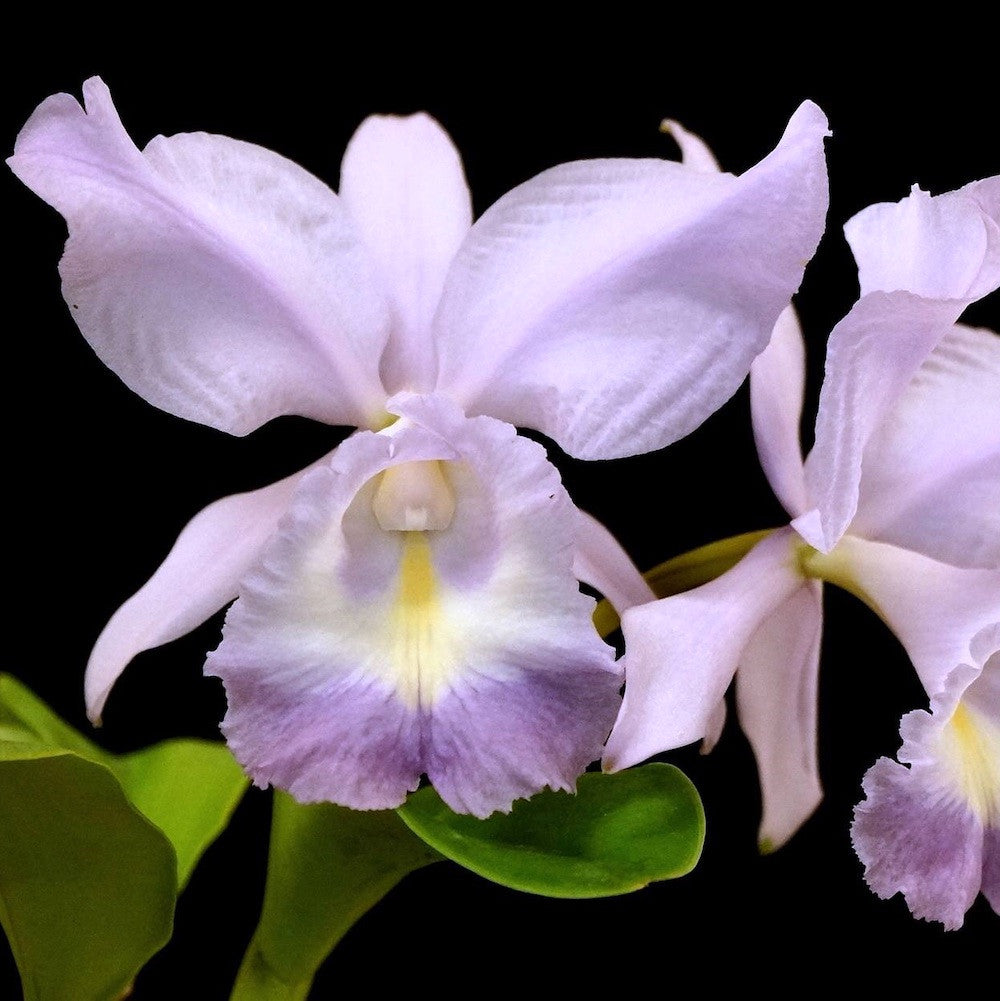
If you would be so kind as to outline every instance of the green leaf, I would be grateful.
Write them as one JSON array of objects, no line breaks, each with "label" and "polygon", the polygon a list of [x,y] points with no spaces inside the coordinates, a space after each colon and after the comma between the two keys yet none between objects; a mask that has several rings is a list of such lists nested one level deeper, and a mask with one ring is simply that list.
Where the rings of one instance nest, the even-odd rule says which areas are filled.
[{"label": "green leaf", "polygon": [[249,782],[225,745],[192,739],[169,740],[139,751],[117,756],[104,750],[63,721],[29,689],[9,675],[0,675],[0,737],[50,750],[66,750],[109,768],[120,782],[128,800],[168,837],[177,855],[179,887],[184,887],[199,857],[225,827]]},{"label": "green leaf", "polygon": [[170,937],[176,887],[176,860],[170,845],[158,830],[129,803],[110,769],[72,753],[50,752],[10,742],[0,746],[0,916],[21,975],[26,1001],[106,1001],[121,997],[140,968]]},{"label": "green leaf", "polygon": [[20,739],[44,748],[71,751],[89,760],[110,765],[114,757],[96,745],[62,720],[41,700],[23,684],[10,675],[0,675],[0,727],[9,728],[13,731],[20,731]]},{"label": "green leaf", "polygon": [[177,855],[179,889],[183,889],[196,863],[206,849],[224,829],[247,787],[248,780],[226,746],[196,740],[185,739],[167,741],[115,759],[115,771],[130,802],[155,824],[169,839]]},{"label": "green leaf", "polygon": [[[729,570],[759,542],[774,530],[769,529],[732,536],[689,551],[660,564],[643,574],[656,596],[660,598],[678,594],[709,582]],[[607,600],[601,600],[595,609],[593,619],[598,632],[605,638],[621,624],[618,615]]]},{"label": "green leaf", "polygon": [[[105,751],[65,723],[21,683],[8,676],[0,676],[0,807],[0,917],[11,941],[28,999],[44,1001],[117,998],[148,958],[169,939],[176,897],[202,853],[224,828],[248,782],[224,745],[195,740],[174,740],[120,757]],[[169,880],[161,872],[164,858],[169,860]]]},{"label": "green leaf", "polygon": [[353,923],[411,871],[438,860],[440,856],[410,832],[394,811],[357,811],[326,803],[303,805],[276,790],[265,895],[261,918],[238,975],[230,1001],[301,1001],[306,998],[318,967]]},{"label": "green leaf", "polygon": [[430,787],[417,792],[397,811],[412,830],[444,856],[495,882],[520,890],[549,896],[575,898],[608,896],[634,891],[653,881],[673,878],[689,872],[698,860],[704,840],[704,813],[695,787],[680,770],[670,765],[656,763],[610,775],[589,772],[579,778],[577,794],[545,791],[526,801],[517,801],[509,815],[497,814],[485,820],[453,813]]}]

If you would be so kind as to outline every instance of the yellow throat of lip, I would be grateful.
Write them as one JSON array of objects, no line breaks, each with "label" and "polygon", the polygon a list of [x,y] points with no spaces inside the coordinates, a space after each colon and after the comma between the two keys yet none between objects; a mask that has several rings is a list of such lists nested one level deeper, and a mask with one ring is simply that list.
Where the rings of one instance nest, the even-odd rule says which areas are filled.
[{"label": "yellow throat of lip", "polygon": [[941,739],[945,758],[953,778],[969,806],[985,824],[1000,825],[1000,726],[963,702],[959,702],[942,732]]},{"label": "yellow throat of lip", "polygon": [[419,460],[399,463],[384,470],[379,476],[371,502],[374,516],[381,529],[399,537],[400,553],[395,588],[386,622],[389,630],[388,660],[393,683],[400,698],[413,708],[430,705],[445,692],[459,664],[460,636],[450,625],[451,618],[446,612],[446,602],[433,564],[432,533],[444,531],[452,524],[456,505],[455,494],[446,470],[447,463],[439,460]]},{"label": "yellow throat of lip", "polygon": [[454,633],[445,614],[440,587],[433,565],[431,549],[426,532],[410,532],[404,534],[396,595],[392,614],[393,650],[398,692],[405,702],[414,707],[431,705],[446,689],[459,661]]}]

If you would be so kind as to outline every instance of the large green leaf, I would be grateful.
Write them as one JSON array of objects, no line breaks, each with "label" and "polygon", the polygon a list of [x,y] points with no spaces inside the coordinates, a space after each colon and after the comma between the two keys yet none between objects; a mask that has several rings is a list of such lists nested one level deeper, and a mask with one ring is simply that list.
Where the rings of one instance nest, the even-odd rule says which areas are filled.
[{"label": "large green leaf", "polygon": [[25,686],[10,675],[0,675],[0,726],[7,738],[31,743],[41,748],[56,749],[71,751],[89,760],[111,765],[113,756],[96,745],[62,720],[42,701]]},{"label": "large green leaf", "polygon": [[610,775],[587,773],[580,778],[576,795],[547,791],[515,804],[510,813],[481,820],[452,812],[431,787],[416,792],[397,812],[414,832],[443,855],[496,882],[536,894],[572,898],[610,896],[636,890],[653,881],[674,878],[690,871],[699,858],[704,838],[704,814],[697,791],[683,773],[671,765],[656,763]]},{"label": "large green leaf", "polygon": [[170,844],[146,818],[129,804],[118,781],[107,767],[71,753],[47,752],[26,742],[0,742],[0,916],[21,975],[26,1001],[109,1001],[122,995],[140,968],[170,937],[176,889],[176,860]]},{"label": "large green leaf", "polygon": [[[713,580],[730,569],[762,539],[774,531],[770,529],[746,533],[726,538],[684,553],[656,566],[643,574],[656,596],[660,598],[684,592]],[[594,622],[600,634],[606,637],[620,625],[618,614],[606,599],[595,607]]]},{"label": "large green leaf", "polygon": [[0,737],[48,750],[69,751],[110,769],[122,786],[128,800],[168,837],[177,855],[179,887],[184,887],[199,857],[225,827],[249,782],[225,745],[192,739],[169,740],[136,752],[117,756],[104,750],[57,717],[47,705],[13,677],[0,674]]},{"label": "large green leaf", "polygon": [[[169,939],[176,897],[203,851],[223,829],[248,782],[224,746],[196,740],[175,740],[122,756],[106,752],[62,721],[22,684],[8,676],[0,676],[0,905],[0,920],[7,931],[28,999],[40,1001],[107,999],[118,997],[148,958]],[[168,863],[169,879],[163,875],[164,860]]]},{"label": "large green leaf", "polygon": [[318,967],[352,924],[408,873],[440,858],[437,853],[410,832],[394,811],[356,811],[326,803],[301,805],[285,794],[276,791],[266,888],[261,918],[242,964],[231,1001],[301,1001],[306,998]]},{"label": "large green leaf", "polygon": [[248,780],[225,745],[189,739],[169,740],[116,759],[115,771],[129,800],[168,837],[177,855],[178,885],[183,889],[195,865],[205,850],[225,828],[235,808],[246,789]]}]

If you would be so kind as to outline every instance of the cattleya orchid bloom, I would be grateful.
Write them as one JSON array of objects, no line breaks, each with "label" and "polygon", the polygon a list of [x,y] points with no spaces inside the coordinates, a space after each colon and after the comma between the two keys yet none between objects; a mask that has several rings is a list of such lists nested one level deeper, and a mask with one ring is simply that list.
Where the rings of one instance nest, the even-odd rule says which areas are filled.
[{"label": "cattleya orchid bloom", "polygon": [[96,721],[114,681],[136,653],[181,636],[236,598],[205,671],[223,678],[229,703],[223,730],[236,757],[258,784],[274,783],[302,801],[328,800],[358,808],[396,807],[425,774],[453,809],[484,816],[544,787],[568,788],[601,750],[619,707],[620,670],[590,621],[594,600],[579,593],[579,577],[625,608],[652,595],[609,532],[573,507],[541,446],[516,434],[514,425],[534,427],[577,458],[614,458],[660,448],[694,429],[736,390],[798,284],[821,235],[827,200],[821,111],[808,102],[796,112],[775,151],[739,178],[657,160],[596,160],[558,165],[507,193],[472,226],[470,199],[458,153],[441,127],[427,116],[367,118],[346,148],[338,195],[296,165],[261,147],[203,133],[154,138],[140,153],[126,133],[102,81],[84,84],[85,109],[66,93],[46,99],[23,129],[10,165],[21,179],[65,216],[71,233],[60,268],[72,314],[97,354],[137,393],[169,412],[240,436],[284,413],[362,429],[313,466],[263,489],[218,501],[193,518],[150,581],[115,613],[96,644],[85,674],[88,711]]},{"label": "cattleya orchid bloom", "polygon": [[903,742],[897,757],[909,767],[884,757],[867,772],[862,785],[867,798],[856,807],[851,836],[871,888],[884,899],[902,891],[914,916],[939,921],[950,931],[958,928],[981,889],[995,912],[1000,913],[1000,623],[995,623],[974,636],[971,646],[971,664],[958,665],[946,678],[942,689],[930,695],[930,713],[920,710],[905,714],[899,727]]},{"label": "cattleya orchid bloom", "polygon": [[794,521],[764,538],[732,569],[701,587],[624,612],[626,690],[621,713],[607,745],[604,767],[613,771],[702,738],[710,750],[725,723],[725,691],[735,674],[738,716],[756,756],[762,789],[761,847],[766,851],[786,842],[822,798],[816,755],[817,678],[822,618],[821,579],[841,585],[865,600],[900,638],[928,692],[941,692],[954,665],[969,662],[971,638],[997,617],[1000,601],[1000,339],[993,332],[956,324],[965,307],[1000,286],[1000,178],[992,178],[935,198],[917,190],[898,204],[875,204],[848,221],[846,233],[858,263],[862,297],[831,333],[813,449],[803,466],[798,433],[804,382],[804,350],[797,321],[791,308],[778,321],[770,344],[751,369],[751,402],[755,437],[766,477]]}]

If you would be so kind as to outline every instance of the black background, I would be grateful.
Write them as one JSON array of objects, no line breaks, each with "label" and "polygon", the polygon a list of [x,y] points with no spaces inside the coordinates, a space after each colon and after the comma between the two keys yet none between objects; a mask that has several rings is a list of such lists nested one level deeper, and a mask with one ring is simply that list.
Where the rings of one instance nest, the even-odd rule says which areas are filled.
[{"label": "black background", "polygon": [[[718,23],[689,28],[619,15],[578,35],[567,21],[552,33],[505,10],[485,29],[425,21],[341,24],[335,37],[280,10],[250,33],[235,29],[209,36],[196,18],[150,31],[119,23],[122,40],[101,41],[107,25],[33,25],[9,37],[23,45],[21,63],[4,88],[3,146],[10,151],[17,130],[39,101],[98,72],[109,84],[126,126],[140,146],[157,133],[210,130],[259,143],[297,161],[336,187],[341,152],[353,129],[368,113],[431,111],[449,131],[462,151],[478,214],[507,189],[559,161],[598,156],[676,156],[672,142],[656,130],[662,116],[675,117],[708,140],[725,168],[741,172],[770,151],[798,103],[809,96],[827,112],[834,134],[827,147],[832,191],[828,229],[798,298],[811,357],[805,436],[810,437],[826,334],[856,299],[856,275],[839,228],[854,212],[874,201],[899,199],[914,181],[935,194],[997,171],[996,88],[976,43],[937,26],[918,29],[905,45],[867,25],[784,25]],[[669,756],[693,776],[704,798],[709,828],[703,859],[694,874],[625,898],[567,903],[519,895],[444,864],[415,874],[357,924],[322,970],[312,997],[334,996],[348,982],[390,990],[421,982],[448,995],[487,985],[512,990],[629,987],[646,972],[667,992],[685,966],[705,986],[737,979],[762,988],[860,980],[863,963],[886,982],[945,965],[969,973],[990,970],[1000,923],[980,897],[957,934],[911,919],[901,898],[881,902],[867,890],[847,834],[862,775],[878,755],[895,753],[899,715],[922,704],[922,693],[896,641],[866,608],[829,588],[822,668],[820,754],[826,800],[793,841],[773,857],[760,858],[754,846],[759,806],[750,750],[733,723],[710,758],[686,751]],[[218,496],[265,485],[327,451],[344,432],[284,418],[241,440],[159,413],[101,366],[78,333],[59,292],[56,265],[65,235],[62,219],[6,173],[2,176],[7,263],[6,463],[10,479],[4,568],[13,594],[7,625],[8,669],[83,730],[82,672],[90,646],[111,612],[149,576],[189,517]],[[655,455],[604,463],[575,462],[550,449],[574,499],[613,528],[642,567],[721,536],[787,521],[767,487],[752,448],[746,389],[690,438]],[[224,997],[257,917],[266,857],[268,795],[253,790],[201,864],[178,908],[176,938],[139,976],[135,998]],[[201,678],[203,653],[218,641],[220,616],[182,640],[136,659],[113,692],[99,740],[121,751],[175,735],[216,736],[225,701],[217,680]],[[0,997],[17,996],[12,962],[0,951]],[[1000,328],[996,296],[971,314],[974,321]],[[441,40],[447,27],[460,33],[454,44]]]}]

